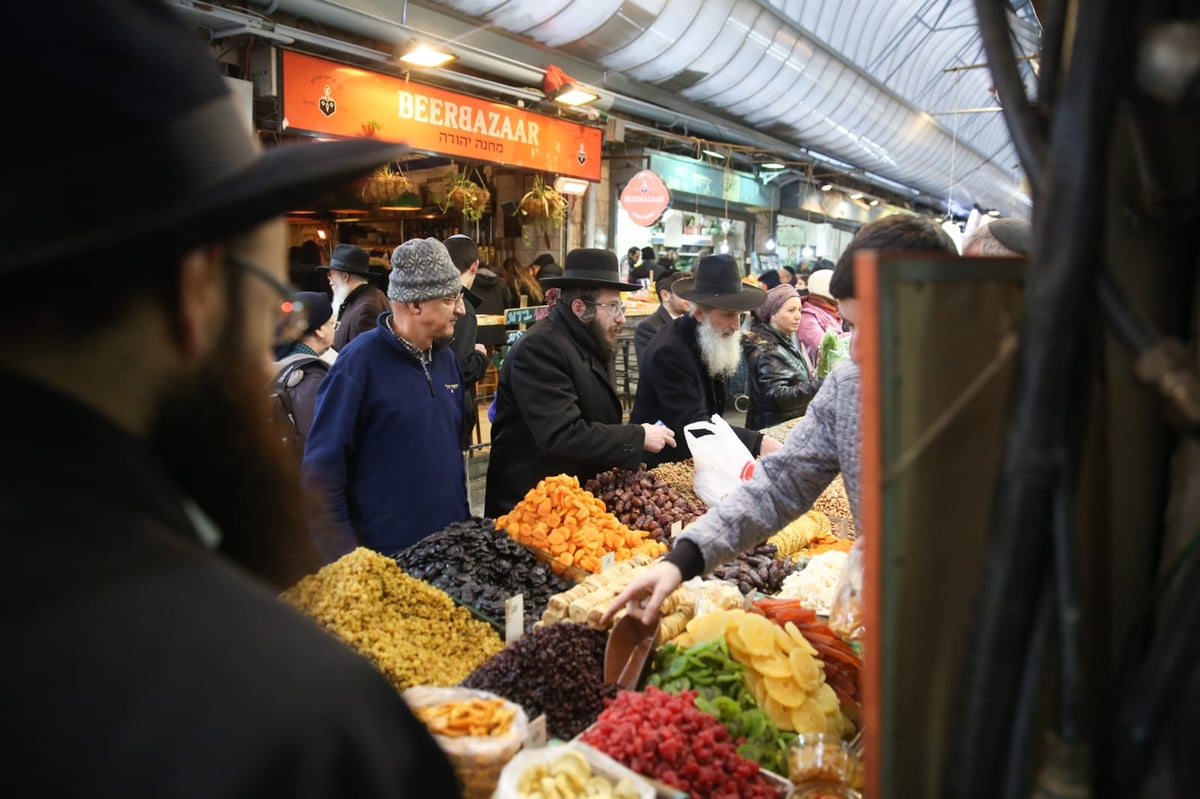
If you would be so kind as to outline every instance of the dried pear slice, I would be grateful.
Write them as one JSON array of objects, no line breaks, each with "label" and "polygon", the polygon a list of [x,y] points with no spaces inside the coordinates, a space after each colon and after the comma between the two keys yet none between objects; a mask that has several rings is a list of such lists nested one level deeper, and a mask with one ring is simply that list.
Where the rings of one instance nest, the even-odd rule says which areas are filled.
[{"label": "dried pear slice", "polygon": [[776,642],[774,630],[776,626],[773,622],[763,616],[755,614],[745,614],[741,619],[737,629],[739,635],[752,656],[768,657],[774,653]]}]

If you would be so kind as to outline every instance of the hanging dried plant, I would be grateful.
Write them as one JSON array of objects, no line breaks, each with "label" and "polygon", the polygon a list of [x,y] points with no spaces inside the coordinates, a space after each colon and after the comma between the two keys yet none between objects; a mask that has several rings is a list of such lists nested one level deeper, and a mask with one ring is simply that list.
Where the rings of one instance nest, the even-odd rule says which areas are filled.
[{"label": "hanging dried plant", "polygon": [[387,164],[377,170],[367,178],[361,191],[362,198],[370,205],[377,206],[385,204],[402,195],[415,192],[415,184],[401,171],[397,171],[392,164]]},{"label": "hanging dried plant", "polygon": [[441,209],[444,213],[448,213],[451,208],[455,208],[461,212],[466,221],[478,221],[488,209],[491,198],[491,193],[488,189],[466,175],[455,172],[448,176],[448,182]]},{"label": "hanging dried plant", "polygon": [[566,198],[551,185],[547,185],[539,175],[535,175],[532,189],[523,196],[520,205],[520,212],[522,217],[532,222],[544,222],[555,228],[561,227],[566,219],[568,205]]}]

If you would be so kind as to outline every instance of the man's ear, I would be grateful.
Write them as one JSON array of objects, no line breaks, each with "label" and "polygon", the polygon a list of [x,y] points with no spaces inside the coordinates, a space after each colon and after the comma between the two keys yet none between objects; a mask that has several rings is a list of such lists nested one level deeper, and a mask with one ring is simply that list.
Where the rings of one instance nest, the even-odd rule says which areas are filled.
[{"label": "man's ear", "polygon": [[179,293],[175,324],[179,346],[185,356],[193,357],[208,352],[214,346],[223,326],[226,309],[226,283],[227,277],[223,263],[223,251],[218,247],[208,247],[191,251],[183,257],[180,266]]}]

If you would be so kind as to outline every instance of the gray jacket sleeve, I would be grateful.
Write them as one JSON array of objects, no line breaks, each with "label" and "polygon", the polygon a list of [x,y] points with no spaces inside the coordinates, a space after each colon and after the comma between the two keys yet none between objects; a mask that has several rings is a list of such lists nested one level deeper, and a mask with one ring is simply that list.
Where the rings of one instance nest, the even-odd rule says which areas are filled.
[{"label": "gray jacket sleeve", "polygon": [[[768,538],[807,511],[839,472],[843,473],[853,507],[857,513],[859,465],[858,451],[859,377],[857,366],[847,361],[831,373],[813,399],[806,413],[789,435],[783,449],[758,459],[753,478],[741,486],[719,505],[712,508],[678,537],[677,542],[688,542],[697,548],[703,560],[702,573],[706,573]],[[687,557],[685,549],[678,558],[667,557],[684,571],[684,580],[697,575],[687,573],[695,559]]]}]

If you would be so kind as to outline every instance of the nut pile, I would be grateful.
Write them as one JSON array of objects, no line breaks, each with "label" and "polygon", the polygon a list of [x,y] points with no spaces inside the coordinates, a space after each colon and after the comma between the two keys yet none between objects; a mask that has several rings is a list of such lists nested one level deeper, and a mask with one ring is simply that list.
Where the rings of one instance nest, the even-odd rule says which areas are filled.
[{"label": "nut pile", "polygon": [[719,566],[711,573],[714,578],[736,583],[743,595],[757,591],[766,594],[775,594],[781,589],[784,579],[794,570],[795,562],[790,558],[782,559],[776,558],[778,550],[774,544],[762,543],[753,549],[742,553],[735,559]]},{"label": "nut pile", "polygon": [[408,574],[442,589],[455,599],[497,622],[504,622],[506,600],[516,594],[524,594],[526,632],[541,617],[551,596],[568,590],[572,584],[554,574],[549,567],[487,519],[478,518],[452,524],[394,555],[396,562]]},{"label": "nut pile", "polygon": [[502,648],[503,644],[493,627],[472,617],[468,610],[457,605],[446,593],[404,573],[392,559],[361,546],[305,578],[281,595],[284,599],[371,660],[400,691],[414,685],[453,685]]},{"label": "nut pile", "polygon": [[610,512],[630,528],[647,531],[656,540],[669,545],[671,526],[678,521],[683,528],[692,523],[707,510],[707,506],[698,499],[685,497],[678,489],[668,486],[661,476],[643,469],[633,470],[613,468],[597,475],[585,483],[584,488],[601,499]]},{"label": "nut pile", "polygon": [[569,740],[593,723],[603,709],[605,699],[616,695],[616,686],[603,684],[605,650],[608,638],[607,632],[569,621],[537,627],[481,665],[462,682],[464,687],[492,692],[522,706],[530,720],[545,713],[549,736]]},{"label": "nut pile", "polygon": [[684,498],[703,504],[694,491],[694,481],[695,477],[694,462],[691,458],[681,461],[663,463],[649,470],[650,474],[662,480],[667,487],[676,490]]},{"label": "nut pile", "polygon": [[813,504],[812,509],[820,511],[832,519],[837,520],[846,519],[848,524],[847,537],[854,538],[853,514],[845,487],[842,475],[839,473]]}]

